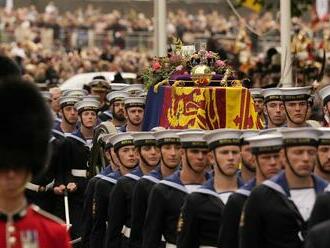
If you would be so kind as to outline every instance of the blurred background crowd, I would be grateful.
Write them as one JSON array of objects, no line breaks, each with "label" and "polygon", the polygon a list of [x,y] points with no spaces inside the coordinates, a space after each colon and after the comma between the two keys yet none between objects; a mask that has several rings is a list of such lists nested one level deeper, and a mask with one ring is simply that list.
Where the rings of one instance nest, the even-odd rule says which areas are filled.
[{"label": "blurred background crowd", "polygon": [[[0,8],[0,53],[10,56],[16,60],[21,67],[25,78],[40,83],[59,84],[76,74],[94,71],[112,71],[140,73],[152,59],[153,33],[153,18],[147,14],[131,9],[124,12],[114,9],[107,13],[95,5],[89,5],[85,8],[80,8],[73,11],[60,11],[54,3],[50,2],[41,12],[34,6],[15,8],[10,11],[4,8]],[[242,16],[234,12],[230,15],[221,13],[221,9],[212,11],[200,9],[194,12],[182,9],[168,9],[168,15],[167,32],[170,43],[174,37],[178,37],[186,44],[199,44],[205,42],[208,50],[212,50],[220,54],[221,59],[229,61],[236,70],[240,72],[242,77],[249,77],[254,87],[273,86],[280,82],[279,23],[278,14],[274,12],[252,13]],[[320,72],[323,58],[323,47],[326,52],[330,52],[330,27],[328,18],[319,21],[315,14],[311,13],[308,18],[293,18],[294,32],[292,49],[294,56],[293,68],[295,84],[299,85],[312,83]],[[326,65],[325,70],[327,76],[328,70]]]}]

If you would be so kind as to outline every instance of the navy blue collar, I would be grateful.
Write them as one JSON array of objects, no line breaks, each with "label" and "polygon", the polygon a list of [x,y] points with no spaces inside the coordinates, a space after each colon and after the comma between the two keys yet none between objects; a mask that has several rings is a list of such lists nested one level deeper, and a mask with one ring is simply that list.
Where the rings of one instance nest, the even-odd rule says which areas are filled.
[{"label": "navy blue collar", "polygon": [[[284,171],[282,171],[270,179],[263,182],[263,186],[264,185],[277,191],[288,197],[290,197],[290,191],[286,177]],[[315,192],[318,193],[323,192],[328,185],[328,182],[315,175],[312,175],[312,180],[313,178]]]},{"label": "navy blue collar", "polygon": [[138,165],[136,168],[129,173],[124,176],[127,177],[128,177],[135,180],[139,180],[143,175],[143,173],[140,167]]},{"label": "navy blue collar", "polygon": [[161,168],[159,164],[155,169],[151,171],[148,175],[149,176],[156,178],[156,179],[160,180],[162,179]]},{"label": "navy blue collar", "polygon": [[116,180],[120,178],[122,175],[120,171],[121,170],[116,170],[118,171],[114,171],[108,174],[107,176],[111,178],[116,179]]},{"label": "navy blue collar", "polygon": [[113,172],[111,165],[110,164],[106,166],[100,173],[100,174],[105,175],[107,175]]},{"label": "navy blue collar", "polygon": [[74,139],[79,141],[85,145],[87,145],[86,139],[85,138],[81,132],[80,129],[78,129],[76,130],[70,134],[67,135],[67,137],[70,137]]},{"label": "navy blue collar", "polygon": [[252,190],[255,188],[256,184],[256,180],[255,178],[251,180],[238,189],[236,192],[237,193],[247,196],[249,196]]},{"label": "navy blue collar", "polygon": [[184,186],[180,178],[180,173],[181,171],[179,170],[175,172],[171,175],[163,179],[166,181],[168,181]]}]

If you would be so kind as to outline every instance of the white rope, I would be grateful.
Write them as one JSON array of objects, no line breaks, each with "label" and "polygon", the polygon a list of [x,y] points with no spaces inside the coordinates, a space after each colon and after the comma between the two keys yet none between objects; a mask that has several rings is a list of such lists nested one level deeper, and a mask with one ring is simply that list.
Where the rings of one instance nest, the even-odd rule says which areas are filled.
[{"label": "white rope", "polygon": [[[245,23],[245,27],[251,32],[255,34],[260,37],[262,36],[266,36],[274,30],[275,29],[271,29],[263,33],[260,33],[251,26],[246,22]],[[227,4],[229,5],[233,12],[239,20],[245,20],[238,12],[235,8],[231,0],[226,0]],[[280,15],[280,12],[277,12],[276,23],[278,23]]]}]

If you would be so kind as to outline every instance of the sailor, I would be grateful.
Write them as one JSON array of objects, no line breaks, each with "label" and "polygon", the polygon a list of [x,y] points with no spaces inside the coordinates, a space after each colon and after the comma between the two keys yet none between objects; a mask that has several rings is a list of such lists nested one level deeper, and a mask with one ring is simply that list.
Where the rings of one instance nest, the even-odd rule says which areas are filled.
[{"label": "sailor", "polygon": [[152,171],[147,175],[143,176],[137,183],[134,189],[132,199],[132,209],[131,207],[132,223],[131,232],[129,242],[129,247],[134,247],[139,248],[142,246],[142,242],[144,225],[144,221],[147,209],[148,200],[152,187],[164,178],[169,176],[175,172],[178,168],[181,161],[181,157],[180,150],[181,146],[180,139],[176,130],[167,129],[169,130],[161,130],[154,133],[154,135],[157,141],[157,145],[160,150],[161,159],[160,163],[157,168]]},{"label": "sailor", "polygon": [[282,96],[282,92],[280,88],[270,88],[266,89],[263,89],[262,92],[261,92],[264,98],[264,110],[266,118],[266,124],[265,129],[272,128],[277,128],[283,126],[286,122],[286,114],[284,108],[284,104],[281,97]]},{"label": "sailor", "polygon": [[202,184],[206,182],[208,178],[205,172],[208,166],[208,146],[206,142],[203,138],[205,132],[201,130],[186,130],[188,131],[179,132],[178,134],[180,138],[182,147],[181,154],[181,158],[182,169],[177,171],[170,176],[162,180],[154,186],[150,194],[149,198],[143,233],[143,248],[159,248],[163,234],[166,242],[166,247],[175,247],[177,238],[177,226],[181,208],[187,195],[198,188]]},{"label": "sailor", "polygon": [[244,204],[253,188],[257,185],[277,174],[281,169],[281,165],[279,157],[279,152],[282,146],[282,136],[278,133],[271,134],[263,134],[246,138],[246,142],[249,142],[254,161],[256,161],[256,177],[251,180],[231,195],[223,211],[223,220],[218,239],[218,247],[238,248],[239,246],[238,239],[239,241],[239,236],[238,232],[241,213]]},{"label": "sailor", "polygon": [[113,146],[109,141],[110,137],[117,133],[113,133],[105,135],[99,138],[102,139],[102,143],[104,148],[105,157],[106,157],[108,161],[108,165],[98,174],[89,180],[84,196],[84,204],[82,216],[83,223],[82,224],[83,228],[82,233],[82,243],[84,247],[89,247],[89,239],[93,221],[95,209],[93,209],[94,205],[94,198],[95,186],[98,180],[111,173],[117,170],[119,163],[117,159],[113,154]]},{"label": "sailor", "polygon": [[156,140],[152,133],[153,132],[137,132],[132,134],[134,139],[134,143],[139,161],[137,168],[119,179],[112,191],[110,197],[111,202],[108,207],[108,228],[106,236],[106,247],[128,247],[128,240],[130,236],[131,226],[131,202],[134,188],[138,180],[144,175],[148,174],[159,164],[160,158],[160,154],[159,149],[156,144]]},{"label": "sailor", "polygon": [[251,130],[242,130],[241,139],[240,152],[241,150],[241,167],[239,173],[239,178],[245,183],[246,183],[254,178],[255,178],[256,167],[255,160],[254,156],[253,156],[249,142],[245,141],[250,137],[253,137],[258,135],[258,130],[253,130],[249,129]]},{"label": "sailor", "polygon": [[241,217],[240,247],[244,248],[247,247],[263,248],[272,247],[302,247],[307,231],[307,223],[314,205],[317,193],[323,192],[327,185],[327,182],[312,174],[316,160],[317,152],[317,148],[320,131],[316,129],[308,127],[301,127],[299,128],[287,128],[281,129],[284,147],[280,152],[281,163],[285,165],[285,169],[274,177],[265,181],[254,189],[247,201]]},{"label": "sailor", "polygon": [[0,123],[1,130],[7,130],[2,134],[0,144],[0,154],[1,158],[0,173],[0,247],[13,247],[17,248],[34,247],[44,247],[55,248],[60,247],[67,248],[71,247],[69,243],[69,237],[64,224],[61,220],[42,210],[37,205],[29,205],[24,195],[24,187],[28,180],[32,177],[36,178],[45,168],[49,153],[49,139],[51,132],[51,116],[50,112],[37,88],[30,83],[18,79],[12,80],[8,80],[0,82],[0,102],[4,107],[11,101],[11,106],[15,111],[6,107],[0,110],[1,116],[6,116],[7,120]]},{"label": "sailor", "polygon": [[71,134],[67,135],[66,139],[63,146],[64,153],[63,158],[64,168],[67,168],[67,177],[65,181],[65,187],[61,187],[58,193],[63,193],[66,188],[68,190],[69,194],[70,218],[72,222],[72,226],[71,231],[73,239],[79,238],[82,230],[81,219],[84,200],[84,193],[87,186],[90,168],[88,163],[90,155],[90,151],[92,146],[93,130],[96,125],[97,119],[97,113],[99,105],[99,101],[89,100],[83,100],[78,102],[75,106],[77,110],[81,124],[79,129]]},{"label": "sailor", "polygon": [[93,220],[91,224],[91,229],[89,247],[103,247],[105,243],[106,229],[106,224],[108,216],[108,212],[109,204],[111,204],[110,193],[111,195],[112,190],[120,177],[129,173],[136,167],[137,161],[133,137],[128,133],[121,133],[109,137],[107,143],[111,144],[110,152],[113,162],[117,164],[118,170],[101,177],[95,184],[95,189],[93,197]]},{"label": "sailor", "polygon": [[134,97],[138,96],[142,93],[144,92],[145,86],[144,84],[132,84],[122,89],[122,91],[127,92],[130,96]]},{"label": "sailor", "polygon": [[324,87],[319,91],[319,96],[321,97],[323,108],[323,117],[322,126],[326,127],[330,127],[330,87],[329,85]]},{"label": "sailor", "polygon": [[258,122],[257,124],[259,128],[261,128],[265,126],[265,122],[266,120],[264,112],[264,97],[262,94],[262,89],[258,88],[249,89],[250,92],[254,101],[255,110],[257,114]]},{"label": "sailor", "polygon": [[75,109],[75,104],[81,100],[79,97],[73,96],[62,96],[59,101],[60,107],[60,113],[62,117],[62,118],[61,122],[55,122],[55,125],[52,131],[54,136],[60,139],[61,139],[66,135],[71,133],[75,131],[77,127],[78,117],[78,112],[76,108]]},{"label": "sailor", "polygon": [[118,129],[126,123],[126,119],[124,113],[124,99],[130,96],[127,92],[119,91],[113,91],[106,95],[107,100],[109,104],[109,108],[101,113],[99,117],[102,121],[106,121],[110,120]]},{"label": "sailor", "polygon": [[125,125],[122,126],[119,131],[122,132],[132,132],[141,131],[144,115],[145,102],[145,98],[141,97],[129,97],[124,99],[125,109],[125,116],[127,121]]},{"label": "sailor", "polygon": [[[124,92],[117,91],[113,91],[107,95],[107,99],[110,104],[110,110],[103,112],[99,117],[104,121],[97,126],[94,131],[93,146],[92,150],[90,163],[92,167],[96,169],[94,175],[99,171],[106,166],[103,159],[103,153],[102,148],[98,141],[100,136],[111,133],[115,131],[119,131],[121,127],[125,124],[126,119],[125,116],[125,112],[123,100],[129,96],[128,93]],[[107,118],[103,118],[103,116],[107,115],[109,116]]]},{"label": "sailor", "polygon": [[202,247],[217,247],[217,239],[219,230],[223,217],[222,212],[230,195],[239,188],[242,184],[237,175],[239,164],[241,159],[240,152],[240,141],[241,131],[232,129],[219,129],[207,133],[204,137],[208,144],[210,151],[211,160],[214,168],[214,177],[210,179],[202,186],[186,197],[182,207],[177,229],[178,234],[177,243],[177,247],[195,248]]},{"label": "sailor", "polygon": [[284,103],[284,109],[286,114],[287,122],[287,127],[293,128],[298,127],[305,127],[310,125],[306,123],[308,117],[309,103],[308,101],[311,96],[311,89],[310,85],[305,87],[304,87],[281,88],[282,95],[282,99]]},{"label": "sailor", "polygon": [[94,76],[92,80],[88,85],[89,86],[91,95],[98,96],[99,96],[100,106],[100,112],[102,112],[108,110],[109,106],[109,105],[106,100],[106,96],[109,92],[111,88],[109,83],[104,76],[100,75],[101,76]]}]

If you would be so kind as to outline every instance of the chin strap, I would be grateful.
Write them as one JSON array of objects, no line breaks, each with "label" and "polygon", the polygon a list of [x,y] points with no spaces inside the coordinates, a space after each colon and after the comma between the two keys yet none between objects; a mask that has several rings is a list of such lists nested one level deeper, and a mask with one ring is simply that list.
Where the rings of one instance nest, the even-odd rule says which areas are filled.
[{"label": "chin strap", "polygon": [[217,158],[215,150],[213,150],[214,158],[215,162],[217,166],[217,167],[222,174],[227,177],[232,177],[232,175],[229,175],[224,172],[219,164],[217,160]]}]

